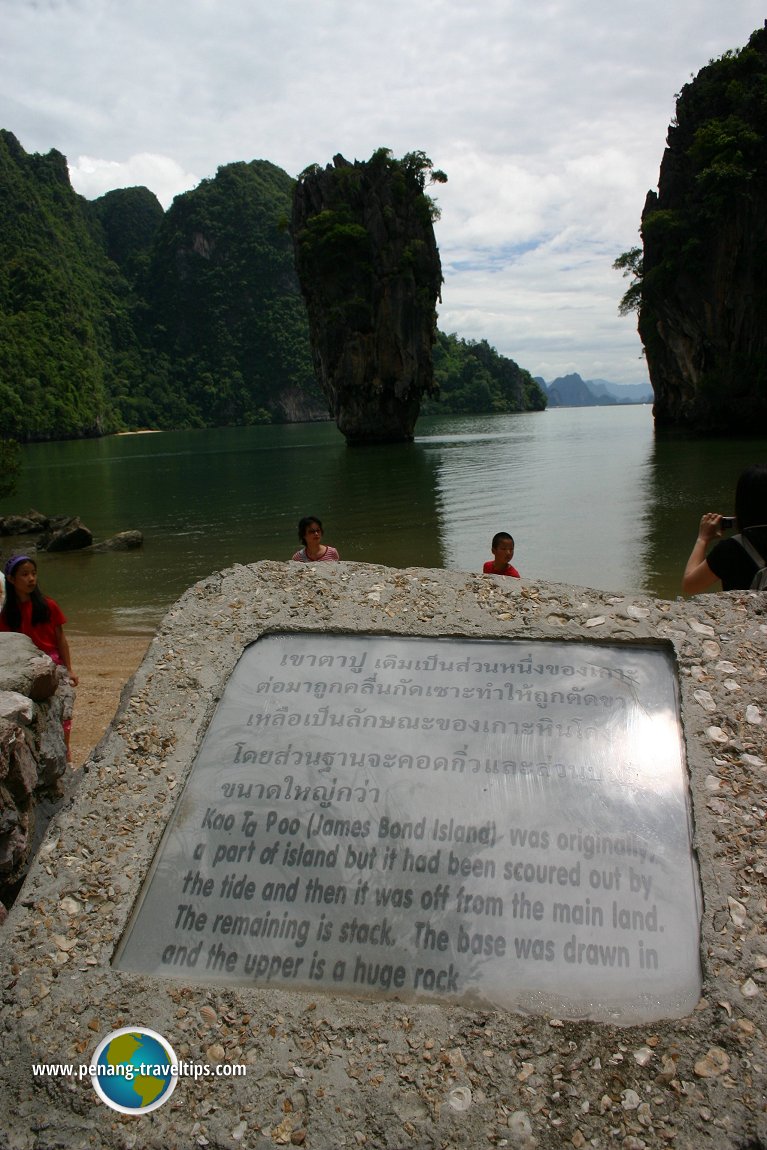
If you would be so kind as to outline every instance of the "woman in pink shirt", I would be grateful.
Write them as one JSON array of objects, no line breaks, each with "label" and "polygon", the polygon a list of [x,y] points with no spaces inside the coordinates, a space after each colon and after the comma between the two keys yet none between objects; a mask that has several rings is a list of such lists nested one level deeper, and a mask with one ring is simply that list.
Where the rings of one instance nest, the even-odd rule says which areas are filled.
[{"label": "woman in pink shirt", "polygon": [[300,520],[298,526],[298,536],[304,546],[292,556],[292,561],[303,562],[331,561],[338,562],[340,558],[337,550],[333,547],[322,543],[323,528],[321,520],[314,516],[307,516]]}]

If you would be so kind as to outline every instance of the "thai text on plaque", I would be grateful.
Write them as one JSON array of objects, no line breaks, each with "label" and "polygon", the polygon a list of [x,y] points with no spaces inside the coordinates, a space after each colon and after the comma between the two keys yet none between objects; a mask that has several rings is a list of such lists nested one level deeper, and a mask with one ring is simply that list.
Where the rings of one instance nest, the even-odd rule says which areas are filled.
[{"label": "thai text on plaque", "polygon": [[406,638],[365,635],[288,634],[263,637],[245,650],[224,690],[114,962],[121,969],[197,981],[506,1008],[626,1024],[688,1014],[700,995],[698,875],[691,846],[689,806],[675,666],[666,647],[570,642]]}]

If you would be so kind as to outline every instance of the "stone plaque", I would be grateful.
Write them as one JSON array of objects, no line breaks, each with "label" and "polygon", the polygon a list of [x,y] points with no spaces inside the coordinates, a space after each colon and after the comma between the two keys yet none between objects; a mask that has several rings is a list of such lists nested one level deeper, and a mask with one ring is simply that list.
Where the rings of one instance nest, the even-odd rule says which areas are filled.
[{"label": "stone plaque", "polygon": [[631,1024],[692,1011],[700,993],[698,876],[693,851],[675,665],[666,647],[570,642],[406,638],[369,635],[288,634],[263,637],[245,650],[223,693],[115,959],[119,969],[182,979],[383,998],[421,999]]}]

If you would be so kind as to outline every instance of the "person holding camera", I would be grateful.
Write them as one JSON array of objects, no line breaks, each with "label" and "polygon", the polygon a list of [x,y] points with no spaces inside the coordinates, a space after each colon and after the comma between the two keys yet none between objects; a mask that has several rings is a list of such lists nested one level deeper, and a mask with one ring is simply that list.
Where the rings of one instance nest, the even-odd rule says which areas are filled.
[{"label": "person holding camera", "polygon": [[[748,589],[761,580],[761,573],[767,564],[767,465],[760,464],[749,467],[741,473],[736,486],[734,517],[726,517],[714,512],[706,512],[701,518],[696,541],[686,565],[682,581],[682,589],[685,594],[692,595],[706,591],[719,580],[724,591]],[[722,538],[724,531],[735,527],[738,533],[728,538]],[[716,540],[715,544],[709,552],[707,547]]]}]

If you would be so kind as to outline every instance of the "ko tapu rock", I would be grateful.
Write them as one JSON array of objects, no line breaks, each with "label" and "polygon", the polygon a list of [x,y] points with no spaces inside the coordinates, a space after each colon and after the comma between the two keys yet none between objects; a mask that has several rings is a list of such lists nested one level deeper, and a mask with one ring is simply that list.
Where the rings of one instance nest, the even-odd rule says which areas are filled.
[{"label": "ko tapu rock", "polygon": [[438,212],[424,186],[447,179],[422,152],[409,153],[401,160],[393,159],[388,149],[379,149],[368,162],[349,162],[339,155],[326,167],[313,166],[302,173],[294,189],[291,226],[298,276],[307,306],[314,367],[338,427],[351,444],[412,440],[422,395],[433,393],[432,347],[436,337],[436,306],[442,281],[441,265],[432,224]]}]

